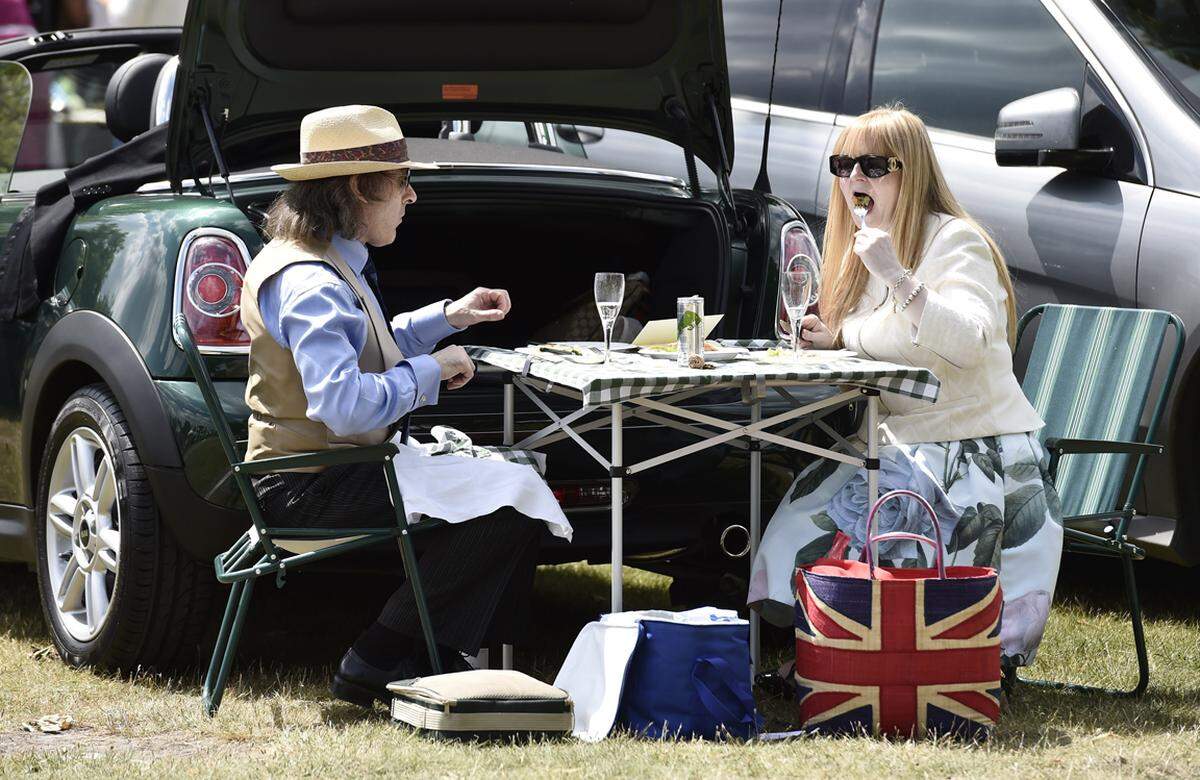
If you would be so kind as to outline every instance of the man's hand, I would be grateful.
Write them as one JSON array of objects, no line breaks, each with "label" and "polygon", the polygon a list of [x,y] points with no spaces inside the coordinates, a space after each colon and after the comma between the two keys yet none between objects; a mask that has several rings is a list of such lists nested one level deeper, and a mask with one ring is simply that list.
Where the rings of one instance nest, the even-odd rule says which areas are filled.
[{"label": "man's hand", "polygon": [[503,320],[512,307],[509,293],[505,290],[479,287],[459,300],[448,303],[445,310],[447,320],[453,328],[462,329],[481,322],[493,322]]},{"label": "man's hand", "polygon": [[446,390],[453,390],[461,388],[473,378],[475,371],[475,365],[461,346],[453,345],[434,352],[432,356],[438,363],[441,368],[441,379],[447,381]]}]

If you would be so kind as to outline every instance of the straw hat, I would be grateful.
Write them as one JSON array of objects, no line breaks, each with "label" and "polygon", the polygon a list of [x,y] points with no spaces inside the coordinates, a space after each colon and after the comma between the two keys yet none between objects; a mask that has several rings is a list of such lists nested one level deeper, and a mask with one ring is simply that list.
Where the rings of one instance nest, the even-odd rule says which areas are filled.
[{"label": "straw hat", "polygon": [[390,111],[375,106],[349,105],[325,109],[308,114],[303,118],[300,129],[300,164],[272,165],[272,170],[288,181],[297,181],[399,169],[437,169],[437,164],[413,162],[409,159],[405,139],[396,119]]}]

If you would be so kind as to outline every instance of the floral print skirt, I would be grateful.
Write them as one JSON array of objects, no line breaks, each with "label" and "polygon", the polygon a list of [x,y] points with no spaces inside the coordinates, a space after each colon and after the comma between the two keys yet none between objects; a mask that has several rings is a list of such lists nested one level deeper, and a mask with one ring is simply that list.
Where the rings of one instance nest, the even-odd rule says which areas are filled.
[{"label": "floral print skirt", "polygon": [[[1063,535],[1059,499],[1047,473],[1048,455],[1033,432],[956,441],[880,447],[880,493],[902,488],[920,493],[934,508],[942,534],[947,565],[983,565],[999,569],[1004,602],[1001,632],[1002,654],[1021,666],[1033,661],[1045,627],[1059,569]],[[794,611],[794,577],[796,568],[826,555],[840,533],[848,537],[849,556],[857,558],[865,540],[868,505],[866,470],[828,460],[817,460],[797,477],[766,528],[752,571],[748,602],[767,620],[782,626],[791,625]],[[879,511],[877,532],[911,531],[934,537],[927,513],[914,501],[901,497],[887,502]],[[913,541],[880,543],[879,557],[886,566],[932,566],[932,549]]]}]

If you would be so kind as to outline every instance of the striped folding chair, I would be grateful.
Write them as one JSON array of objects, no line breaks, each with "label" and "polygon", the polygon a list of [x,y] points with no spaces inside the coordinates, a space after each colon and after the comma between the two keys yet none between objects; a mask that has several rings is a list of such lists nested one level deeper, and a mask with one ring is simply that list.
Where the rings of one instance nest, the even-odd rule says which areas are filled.
[{"label": "striped folding chair", "polygon": [[[437,525],[437,520],[407,525],[402,500],[391,461],[397,449],[390,442],[375,446],[338,449],[324,452],[244,462],[237,455],[234,440],[215,389],[183,315],[176,316],[173,333],[200,388],[215,429],[253,524],[230,549],[213,559],[217,580],[232,587],[203,686],[202,701],[207,715],[214,716],[218,711],[256,579],[274,574],[278,587],[283,587],[283,574],[312,562],[398,537],[405,574],[411,584],[432,668],[440,674],[441,666],[409,532]],[[385,472],[396,519],[395,527],[316,529],[268,527],[265,523],[249,476],[299,467],[378,462]]]},{"label": "striped folding chair", "polygon": [[[1018,345],[1027,325],[1041,317],[1022,388],[1046,424],[1040,435],[1050,456],[1049,469],[1060,497],[1065,530],[1065,551],[1121,558],[1139,669],[1138,685],[1126,692],[1047,681],[1029,681],[1042,685],[1140,697],[1149,682],[1149,665],[1132,561],[1144,558],[1144,551],[1128,540],[1128,531],[1147,456],[1163,454],[1165,447],[1153,442],[1183,349],[1185,334],[1180,318],[1166,311],[1045,304],[1034,307],[1019,320]],[[1174,349],[1153,406],[1149,405],[1153,379],[1169,327],[1175,330]],[[1138,432],[1145,413],[1150,413],[1143,435]]]}]

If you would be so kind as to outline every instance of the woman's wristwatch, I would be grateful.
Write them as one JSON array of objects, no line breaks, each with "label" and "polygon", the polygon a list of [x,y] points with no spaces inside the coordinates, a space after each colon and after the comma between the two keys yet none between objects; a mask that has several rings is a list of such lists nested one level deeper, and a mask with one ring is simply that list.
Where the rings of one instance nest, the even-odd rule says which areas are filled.
[{"label": "woman's wristwatch", "polygon": [[898,293],[900,285],[907,279],[912,277],[913,273],[912,269],[903,269],[900,274],[893,279],[889,284],[889,286],[894,294]]}]

